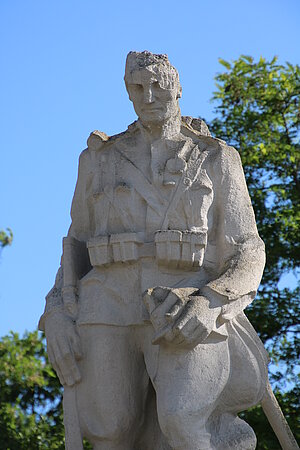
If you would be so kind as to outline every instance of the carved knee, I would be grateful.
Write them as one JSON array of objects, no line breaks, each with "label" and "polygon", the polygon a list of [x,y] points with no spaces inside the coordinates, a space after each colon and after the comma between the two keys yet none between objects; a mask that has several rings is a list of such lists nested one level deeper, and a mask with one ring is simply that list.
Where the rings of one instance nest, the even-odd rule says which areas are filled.
[{"label": "carved knee", "polygon": [[159,423],[162,430],[167,439],[170,446],[175,450],[209,450],[212,448],[210,444],[210,434],[205,430],[206,417],[205,413],[202,414],[201,409],[197,411],[191,411],[187,409],[165,409],[159,408],[158,413]]},{"label": "carved knee", "polygon": [[[93,416],[89,415],[81,418],[82,433],[87,440],[98,450],[104,449],[106,450],[113,449],[128,449],[132,450],[132,444],[135,438],[139,423],[139,419],[132,415],[126,414],[126,410],[121,414],[117,412],[114,414],[110,414]],[[118,446],[122,443],[121,447]]]},{"label": "carved knee", "polygon": [[217,450],[255,450],[256,446],[256,437],[254,432],[248,424],[234,414],[226,413],[213,415],[209,420],[208,428],[211,432],[213,448]]}]

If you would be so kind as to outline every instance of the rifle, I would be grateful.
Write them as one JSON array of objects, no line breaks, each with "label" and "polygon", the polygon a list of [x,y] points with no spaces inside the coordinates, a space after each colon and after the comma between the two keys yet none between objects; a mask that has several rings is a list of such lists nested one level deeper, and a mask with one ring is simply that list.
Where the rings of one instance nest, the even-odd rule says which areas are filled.
[{"label": "rifle", "polygon": [[65,436],[65,450],[83,450],[83,446],[82,437],[80,430],[80,426],[78,414],[77,410],[76,393],[75,386],[64,386],[63,403],[64,418]]},{"label": "rifle", "polygon": [[262,408],[274,432],[278,439],[283,450],[299,450],[299,447],[293,434],[287,422],[279,405],[271,387],[271,386],[268,380],[266,392],[261,402]]}]

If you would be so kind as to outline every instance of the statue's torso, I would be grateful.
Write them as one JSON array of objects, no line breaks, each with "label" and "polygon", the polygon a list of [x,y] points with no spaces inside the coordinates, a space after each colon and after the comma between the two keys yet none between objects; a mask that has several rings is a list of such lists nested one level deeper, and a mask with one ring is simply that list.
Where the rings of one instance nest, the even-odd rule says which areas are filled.
[{"label": "statue's torso", "polygon": [[[141,135],[131,137],[130,142],[119,142],[93,155],[94,159],[90,176],[90,182],[86,193],[89,209],[91,231],[94,236],[128,232],[145,232],[147,241],[153,239],[154,233],[162,228],[166,213],[182,175],[183,167],[196,143],[182,137],[179,141],[157,142],[152,145],[143,141]],[[207,219],[208,211],[213,199],[212,182],[204,168],[186,192],[181,195],[175,212],[168,218],[168,229],[187,230],[194,228],[207,230]],[[183,158],[179,157],[181,167],[176,168],[176,154],[186,143],[186,152]],[[156,158],[158,152],[160,157]]]},{"label": "statue's torso", "polygon": [[[90,233],[88,244],[90,255],[94,269],[81,282],[81,321],[99,320],[100,315],[104,321],[112,321],[139,322],[147,317],[141,298],[145,289],[158,285],[173,286],[192,286],[199,287],[211,279],[217,268],[213,226],[215,222],[213,176],[207,150],[207,144],[203,145],[183,135],[171,141],[147,142],[140,131],[126,134],[114,142],[105,144],[100,150],[90,152],[86,189],[84,193]],[[106,299],[105,303],[98,299],[100,290]],[[95,315],[95,309],[100,311]],[[98,280],[92,283],[91,279]]]}]

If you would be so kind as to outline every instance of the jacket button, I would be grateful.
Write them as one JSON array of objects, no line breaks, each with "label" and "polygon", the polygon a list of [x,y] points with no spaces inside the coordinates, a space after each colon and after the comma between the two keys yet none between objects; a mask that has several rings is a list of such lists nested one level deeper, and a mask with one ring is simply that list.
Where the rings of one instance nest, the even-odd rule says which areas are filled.
[{"label": "jacket button", "polygon": [[189,178],[185,177],[183,181],[183,184],[186,186],[191,186],[192,182]]}]

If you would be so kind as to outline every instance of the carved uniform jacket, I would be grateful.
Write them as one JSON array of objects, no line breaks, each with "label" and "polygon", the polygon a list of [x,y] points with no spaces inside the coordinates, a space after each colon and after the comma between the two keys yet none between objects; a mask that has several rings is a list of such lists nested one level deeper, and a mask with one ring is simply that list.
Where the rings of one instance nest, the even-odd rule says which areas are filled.
[{"label": "carved uniform jacket", "polygon": [[[140,324],[149,319],[141,297],[146,288],[158,286],[200,288],[206,286],[234,316],[253,300],[261,278],[265,261],[264,245],[258,235],[255,220],[238,152],[221,141],[201,134],[194,129],[190,118],[183,120],[180,134],[176,139],[150,142],[142,125],[138,121],[131,125],[125,133],[108,138],[98,132],[92,134],[88,141],[88,147],[80,156],[78,178],[71,209],[72,223],[69,232],[69,239],[74,238],[88,248],[89,262],[82,271],[84,275],[76,282],[79,294],[77,324],[98,323],[121,325]],[[48,295],[46,310],[59,302],[60,277],[58,275],[55,288]],[[62,266],[63,271],[65,259],[63,255]]]},{"label": "carved uniform jacket", "polygon": [[[75,259],[82,259],[76,286],[78,290],[78,305],[77,324],[98,323],[120,325],[140,324],[149,319],[148,314],[142,300],[143,292],[148,288],[157,286],[202,288],[206,286],[233,316],[238,314],[253,300],[261,278],[265,261],[264,244],[258,235],[254,216],[238,152],[221,141],[201,134],[194,128],[190,119],[182,121],[181,133],[176,139],[150,142],[141,124],[135,122],[123,133],[109,138],[102,133],[93,133],[88,141],[88,148],[80,154],[78,178],[71,209],[72,222],[67,239],[79,241],[84,249],[88,248],[89,258],[85,259],[75,252]],[[67,272],[66,241],[62,263],[55,286],[48,294],[45,312],[61,305],[62,272]]]}]

